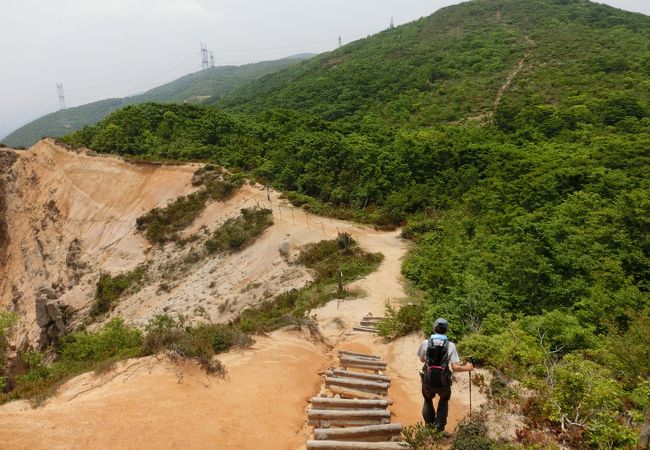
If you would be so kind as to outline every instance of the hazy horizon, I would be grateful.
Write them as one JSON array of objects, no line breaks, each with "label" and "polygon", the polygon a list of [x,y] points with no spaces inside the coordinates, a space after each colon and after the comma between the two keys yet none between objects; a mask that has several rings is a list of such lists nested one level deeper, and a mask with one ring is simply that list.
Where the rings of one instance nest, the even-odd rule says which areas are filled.
[{"label": "hazy horizon", "polygon": [[[19,3],[1,0],[5,34],[14,38],[0,42],[5,70],[0,88],[0,139],[34,119],[59,109],[56,84],[63,83],[67,107],[72,107],[104,99],[134,95],[201,69],[200,43],[205,42],[214,53],[216,65],[237,65],[286,57],[301,53],[319,53],[337,48],[339,35],[344,44],[387,28],[392,18],[396,26],[429,15],[442,7],[462,2],[455,0],[436,0],[429,2],[418,0],[334,0],[327,2],[289,0],[236,2],[232,0],[113,0],[109,3],[97,0],[25,0]],[[609,0],[602,2],[625,10],[650,14],[650,3],[631,0]]]}]

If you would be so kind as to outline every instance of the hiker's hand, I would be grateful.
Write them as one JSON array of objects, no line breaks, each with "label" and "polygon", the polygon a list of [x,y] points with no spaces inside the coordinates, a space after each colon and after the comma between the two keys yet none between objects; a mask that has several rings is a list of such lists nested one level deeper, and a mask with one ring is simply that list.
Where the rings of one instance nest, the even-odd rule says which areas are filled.
[{"label": "hiker's hand", "polygon": [[468,361],[465,365],[466,370],[468,371],[472,371],[474,368],[474,367],[473,363],[469,362]]}]

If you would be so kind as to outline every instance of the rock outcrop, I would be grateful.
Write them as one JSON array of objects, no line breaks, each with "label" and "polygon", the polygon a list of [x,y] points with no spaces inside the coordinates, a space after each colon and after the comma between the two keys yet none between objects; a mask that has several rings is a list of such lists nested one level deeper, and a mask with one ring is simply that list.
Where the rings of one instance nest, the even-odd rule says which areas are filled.
[{"label": "rock outcrop", "polygon": [[37,292],[35,299],[35,311],[36,323],[41,330],[38,343],[41,348],[44,348],[62,335],[67,331],[67,321],[70,314],[70,310],[68,306],[57,301],[58,297],[56,292],[52,289],[48,287],[42,287]]}]

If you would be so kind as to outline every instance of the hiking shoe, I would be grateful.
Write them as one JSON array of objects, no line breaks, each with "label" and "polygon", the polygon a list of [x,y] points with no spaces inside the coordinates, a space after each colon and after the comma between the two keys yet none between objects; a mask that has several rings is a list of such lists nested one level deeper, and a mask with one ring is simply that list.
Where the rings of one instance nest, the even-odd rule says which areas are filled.
[{"label": "hiking shoe", "polygon": [[450,433],[446,431],[442,430],[443,431],[440,431],[441,436],[445,439],[449,438],[450,436],[451,438],[451,433]]}]

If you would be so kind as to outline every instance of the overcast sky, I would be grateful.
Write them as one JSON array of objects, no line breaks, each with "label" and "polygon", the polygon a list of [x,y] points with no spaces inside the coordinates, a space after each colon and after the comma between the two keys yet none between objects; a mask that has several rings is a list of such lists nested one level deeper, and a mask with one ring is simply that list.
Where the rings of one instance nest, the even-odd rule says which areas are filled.
[{"label": "overcast sky", "polygon": [[[200,43],[205,42],[214,53],[217,65],[239,64],[280,58],[298,53],[327,51],[336,47],[339,34],[344,43],[387,28],[392,16],[396,25],[431,14],[440,7],[461,2],[452,0],[123,0],[0,0],[2,36],[0,42],[0,138],[35,118],[58,109],[56,83],[63,83],[67,105],[74,106],[105,98],[120,97],[138,93],[200,69]],[[608,4],[628,10],[650,14],[650,0],[606,0]]]}]

